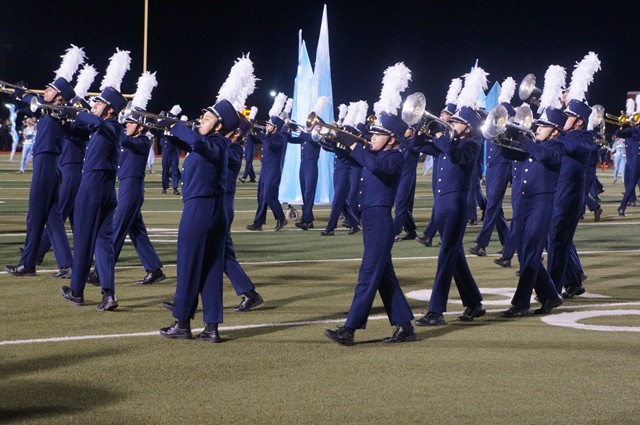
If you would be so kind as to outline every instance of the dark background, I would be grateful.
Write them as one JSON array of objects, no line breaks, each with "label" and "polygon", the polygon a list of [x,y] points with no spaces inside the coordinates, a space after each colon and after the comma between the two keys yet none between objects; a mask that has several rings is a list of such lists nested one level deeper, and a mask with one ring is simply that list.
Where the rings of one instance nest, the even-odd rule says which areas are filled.
[{"label": "dark background", "polygon": [[[489,74],[490,85],[511,75],[519,83],[527,73],[535,73],[542,88],[544,73],[550,64],[559,64],[567,69],[569,83],[574,64],[590,51],[598,53],[602,66],[589,90],[589,102],[603,104],[608,112],[617,114],[624,108],[627,91],[640,90],[639,41],[640,2],[510,1],[349,1],[345,0],[260,2],[232,1],[150,0],[148,70],[156,71],[159,84],[147,109],[155,113],[179,103],[190,118],[196,117],[202,107],[212,104],[235,59],[243,53],[250,52],[259,81],[257,90],[246,103],[260,107],[259,118],[265,118],[272,101],[269,92],[273,89],[292,96],[297,62],[298,32],[301,28],[313,65],[324,3],[328,12],[334,106],[362,99],[369,101],[370,109],[379,96],[383,70],[401,60],[412,70],[413,80],[404,96],[419,90],[426,94],[429,109],[437,113],[443,105],[450,80],[467,72],[476,60]],[[132,65],[122,84],[122,92],[132,93],[142,71],[144,0],[89,1],[85,0],[44,1],[3,0],[0,12],[0,79],[12,83],[23,79],[32,88],[41,88],[52,80],[61,56],[71,43],[84,47],[89,60],[100,72],[90,91],[97,91],[109,58],[117,47],[131,51]]]}]

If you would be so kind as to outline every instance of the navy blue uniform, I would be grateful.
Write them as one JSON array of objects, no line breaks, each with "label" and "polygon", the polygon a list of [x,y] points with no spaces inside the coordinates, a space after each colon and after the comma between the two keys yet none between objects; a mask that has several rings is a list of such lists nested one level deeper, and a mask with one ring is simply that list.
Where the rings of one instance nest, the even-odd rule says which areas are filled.
[{"label": "navy blue uniform", "polygon": [[318,161],[320,153],[320,147],[319,143],[313,140],[310,133],[302,131],[298,137],[291,137],[288,139],[289,143],[301,144],[301,161],[299,173],[300,184],[303,201],[301,222],[305,223],[313,223],[314,219],[313,210],[315,196],[318,178]]},{"label": "navy blue uniform", "polygon": [[[358,216],[354,208],[357,204],[357,194],[361,176],[362,168],[358,163],[349,156],[339,155],[335,155],[334,162],[333,185],[334,183],[334,194],[330,213],[325,231],[330,232],[336,228],[340,213],[342,213],[348,226],[352,228],[359,226],[359,221]],[[350,202],[348,198],[355,199],[355,202]]]},{"label": "navy blue uniform", "polygon": [[245,169],[243,173],[242,180],[246,180],[247,177],[249,177],[250,181],[253,182],[255,181],[256,175],[254,170],[253,163],[255,152],[255,146],[253,141],[250,135],[246,135],[244,141],[244,149],[245,165]]},{"label": "navy blue uniform", "polygon": [[[577,255],[573,240],[583,209],[585,198],[585,176],[587,169],[587,163],[594,146],[593,137],[589,131],[583,130],[575,130],[564,133],[559,139],[563,143],[564,150],[553,202],[553,211],[549,229],[547,269],[559,293],[563,292],[562,287],[567,284],[564,274],[570,272],[579,273],[568,266],[571,251]],[[570,281],[575,283],[575,279],[570,279]]]},{"label": "navy blue uniform", "polygon": [[434,202],[435,208],[433,219],[442,241],[438,257],[438,263],[428,310],[429,312],[440,313],[445,312],[452,279],[454,279],[464,305],[473,308],[481,305],[482,296],[468,266],[462,244],[468,217],[468,194],[473,171],[481,148],[478,140],[469,138],[453,142],[446,136],[442,136],[427,144],[420,151],[438,157],[438,166],[435,198]]},{"label": "navy blue uniform", "polygon": [[486,248],[489,244],[494,227],[496,227],[499,239],[503,246],[508,236],[508,229],[502,206],[503,199],[511,176],[511,162],[503,156],[499,148],[496,144],[489,142],[487,145],[487,162],[485,187],[487,200],[484,218],[482,227],[476,239],[476,243],[482,248]]},{"label": "navy blue uniform", "polygon": [[177,191],[179,183],[181,177],[179,168],[180,150],[178,147],[168,141],[167,137],[161,135],[160,140],[162,148],[162,187],[165,191],[169,186],[169,178],[171,178],[172,188]]},{"label": "navy blue uniform", "polygon": [[242,267],[237,260],[234,245],[231,236],[231,227],[234,217],[234,197],[236,190],[236,180],[239,174],[241,168],[243,152],[242,144],[237,143],[231,143],[227,151],[227,172],[225,194],[225,206],[228,223],[224,255],[224,272],[229,279],[237,295],[241,295],[256,289],[255,286]]},{"label": "navy blue uniform", "polygon": [[261,171],[257,191],[257,196],[258,206],[254,220],[254,225],[263,225],[266,221],[267,208],[271,209],[275,219],[279,221],[285,220],[284,212],[278,198],[279,187],[281,176],[281,169],[283,157],[283,151],[286,144],[286,136],[280,132],[254,137],[254,142],[262,143]]},{"label": "navy blue uniform", "polygon": [[359,271],[358,279],[353,300],[344,326],[353,329],[364,329],[376,294],[379,292],[391,324],[400,325],[410,322],[414,317],[409,305],[401,289],[393,267],[391,253],[395,235],[391,212],[401,174],[403,159],[401,153],[395,149],[373,153],[359,145],[348,154],[363,167],[358,200],[358,208],[361,214],[364,247],[363,258]]},{"label": "navy blue uniform", "polygon": [[115,260],[118,260],[121,251],[127,234],[130,236],[131,240],[144,268],[148,272],[162,268],[162,263],[150,241],[141,212],[141,207],[144,202],[144,182],[147,158],[151,147],[151,140],[145,134],[137,137],[125,136],[122,142],[117,175],[119,181],[118,202],[113,221],[114,230],[113,239]]},{"label": "navy blue uniform", "polygon": [[625,192],[618,210],[624,212],[628,203],[636,201],[635,192],[635,187],[640,179],[640,129],[633,127],[619,130],[616,134],[619,137],[625,139],[626,159],[627,160],[626,165],[624,178]]},{"label": "navy blue uniform", "polygon": [[[58,267],[70,267],[73,260],[62,217],[57,205],[58,197],[58,184],[60,180],[60,173],[58,159],[61,152],[64,136],[60,122],[45,114],[37,122],[37,132],[32,151],[33,161],[33,175],[29,195],[29,206],[26,223],[27,230],[24,248],[21,260],[21,264],[30,269],[35,268],[45,226],[47,225]],[[33,97],[27,94],[24,101],[27,102]]]},{"label": "navy blue uniform", "polygon": [[403,156],[404,162],[401,177],[396,196],[395,205],[394,223],[396,235],[400,234],[403,228],[408,235],[416,235],[416,226],[413,217],[413,206],[416,186],[417,166],[420,154],[414,145],[413,139],[420,136],[416,136],[400,144],[400,151]]},{"label": "navy blue uniform", "polygon": [[431,185],[433,197],[433,203],[432,208],[430,213],[430,217],[427,225],[423,231],[423,235],[431,239],[434,237],[437,232],[437,230],[434,217],[437,197],[436,196],[436,188],[438,180],[438,155],[432,155],[433,160]]},{"label": "navy blue uniform", "polygon": [[113,244],[113,216],[117,203],[115,191],[115,182],[120,148],[124,134],[123,127],[113,118],[104,120],[97,116],[89,113],[79,113],[71,129],[78,127],[88,129],[92,134],[88,143],[84,161],[82,178],[74,206],[73,232],[74,236],[74,251],[73,272],[71,280],[71,289],[78,294],[83,294],[94,253],[96,263],[95,267],[100,279],[102,290],[114,292],[114,282],[115,260]]},{"label": "navy blue uniform", "polygon": [[468,196],[469,222],[476,225],[478,221],[477,210],[478,206],[483,211],[485,211],[487,201],[481,190],[481,186],[483,163],[482,144],[481,147],[480,152],[476,160],[472,174]]},{"label": "navy blue uniform", "polygon": [[230,141],[218,134],[200,135],[183,124],[177,123],[170,132],[185,144],[180,145],[189,153],[183,164],[183,189],[182,196],[184,208],[178,231],[177,262],[177,284],[174,299],[173,317],[182,323],[193,319],[198,303],[198,295],[202,296],[203,318],[205,323],[222,323],[223,316],[222,286],[225,242],[227,238],[227,215],[224,205],[227,166],[226,153]]},{"label": "navy blue uniform", "polygon": [[519,202],[521,194],[521,177],[523,165],[523,161],[513,160],[511,162],[511,196],[512,216],[509,228],[508,236],[503,247],[503,251],[502,258],[510,260],[512,259],[520,243],[521,237],[520,229],[515,225]]},{"label": "navy blue uniform", "polygon": [[563,146],[561,136],[541,144],[537,143],[521,135],[520,142],[523,148],[528,153],[522,153],[507,149],[503,149],[504,155],[511,158],[524,159],[522,167],[520,195],[514,221],[511,225],[517,227],[517,231],[522,235],[518,250],[520,266],[520,276],[517,288],[512,301],[512,305],[522,308],[529,308],[532,294],[534,287],[541,301],[558,297],[558,293],[554,283],[540,260],[546,242],[551,219],[554,194],[563,154]]}]

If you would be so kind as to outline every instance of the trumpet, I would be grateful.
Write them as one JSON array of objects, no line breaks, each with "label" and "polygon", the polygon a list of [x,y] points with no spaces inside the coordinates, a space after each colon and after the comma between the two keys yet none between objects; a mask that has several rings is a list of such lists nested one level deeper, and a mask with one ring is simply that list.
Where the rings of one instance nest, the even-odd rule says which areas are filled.
[{"label": "trumpet", "polygon": [[0,80],[0,93],[4,93],[12,95],[18,90],[24,90],[25,93],[36,94],[37,94],[37,92],[30,90],[29,90],[24,87],[23,87],[5,82]]},{"label": "trumpet", "polygon": [[435,136],[433,126],[434,123],[444,127],[447,130],[449,139],[452,139],[455,134],[453,127],[447,122],[432,114],[426,110],[426,99],[423,93],[417,92],[409,96],[408,97],[403,104],[401,115],[402,120],[409,126],[419,123],[419,127],[418,131],[422,132],[428,135],[431,139]]},{"label": "trumpet", "polygon": [[155,114],[134,106],[129,102],[125,108],[119,113],[119,122],[122,124],[128,120],[132,120],[141,125],[150,128],[167,131],[169,127],[177,123],[182,123],[194,130],[200,125],[199,120],[194,120],[190,121],[166,116],[162,114]]},{"label": "trumpet", "polygon": [[370,143],[366,139],[351,133],[336,126],[325,123],[315,112],[311,112],[308,116],[306,122],[306,127],[307,131],[311,131],[311,136],[314,141],[318,141],[323,138],[336,141],[336,138],[340,133],[348,136],[360,143],[366,146]]},{"label": "trumpet", "polygon": [[535,75],[530,73],[531,74],[526,75],[520,84],[518,93],[521,100],[528,103],[535,105],[539,104],[541,93],[542,95],[542,90],[536,86],[536,79]]},{"label": "trumpet", "polygon": [[526,105],[522,105],[517,108],[516,114],[512,122],[509,119],[508,113],[505,107],[501,105],[497,105],[489,113],[482,126],[482,133],[484,137],[503,147],[521,152],[525,152],[520,145],[516,138],[521,134],[524,134],[535,140],[535,135],[530,129],[533,122],[533,114],[530,108]]},{"label": "trumpet", "polygon": [[50,111],[51,115],[57,118],[73,119],[78,113],[83,112],[91,112],[86,108],[78,106],[63,105],[59,105],[42,103],[35,97],[31,99],[30,106],[30,110],[35,113],[38,109],[42,110],[46,110]]},{"label": "trumpet", "polygon": [[611,124],[618,126],[622,126],[626,124],[637,125],[640,121],[640,113],[636,113],[629,117],[622,111],[620,116],[616,116],[612,114],[606,113],[604,121]]}]

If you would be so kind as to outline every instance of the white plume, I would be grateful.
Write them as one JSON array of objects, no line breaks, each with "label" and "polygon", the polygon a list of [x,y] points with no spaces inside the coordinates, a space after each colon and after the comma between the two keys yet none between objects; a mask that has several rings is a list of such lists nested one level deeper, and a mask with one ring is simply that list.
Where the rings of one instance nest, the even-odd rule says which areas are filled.
[{"label": "white plume", "polygon": [[328,104],[328,97],[326,96],[320,96],[316,101],[316,102],[312,110],[314,112],[318,115],[321,115],[327,106]]},{"label": "white plume", "polygon": [[445,104],[456,104],[459,94],[462,89],[463,83],[461,78],[455,78],[451,81],[446,97]]},{"label": "white plume", "polygon": [[274,102],[270,110],[269,111],[269,116],[278,116],[283,109],[284,105],[286,101],[287,97],[284,93],[280,92],[275,97]]},{"label": "white plume", "polygon": [[593,82],[593,77],[596,72],[601,69],[601,62],[598,58],[597,54],[593,52],[589,52],[580,62],[576,64],[572,73],[572,76],[568,94],[568,100],[573,100],[584,101],[587,90],[590,83]]},{"label": "white plume", "polygon": [[100,90],[102,91],[107,87],[111,87],[120,92],[121,83],[125,73],[130,69],[131,58],[130,57],[130,52],[116,48],[116,52],[110,59],[110,63],[107,68],[106,72],[101,83]]},{"label": "white plume", "polygon": [[156,72],[152,73],[145,71],[138,80],[137,85],[137,89],[132,100],[132,106],[145,110],[147,106],[148,102],[151,98],[151,92],[157,85]]},{"label": "white plume", "polygon": [[71,48],[67,49],[65,54],[61,56],[62,61],[59,69],[55,71],[55,79],[60,78],[64,78],[67,82],[71,82],[74,74],[75,74],[79,66],[85,62],[86,57],[83,49],[72,44]]},{"label": "white plume", "polygon": [[512,98],[514,95],[516,87],[516,81],[511,77],[507,77],[503,82],[498,99],[498,103],[510,103]]},{"label": "white plume", "polygon": [[382,82],[382,88],[379,101],[374,104],[374,109],[377,117],[383,112],[396,115],[402,102],[401,93],[406,89],[411,78],[411,70],[401,62],[387,68],[384,72],[384,76]]},{"label": "white plume", "polygon": [[348,106],[345,104],[340,104],[338,107],[339,113],[338,117],[338,121],[344,121],[345,118],[348,111]]},{"label": "white plume", "polygon": [[364,123],[367,117],[368,109],[368,104],[366,101],[362,100],[357,102],[356,103],[357,106],[354,115],[354,126]]},{"label": "white plume", "polygon": [[545,74],[545,80],[542,94],[540,97],[540,103],[538,111],[540,113],[547,107],[561,108],[562,104],[561,100],[563,88],[565,84],[566,75],[566,71],[564,67],[557,65],[550,65]]},{"label": "white plume", "polygon": [[635,113],[640,113],[640,94],[636,96],[635,103]]},{"label": "white plume", "polygon": [[255,90],[257,78],[254,75],[254,68],[248,54],[237,59],[230,71],[229,75],[226,80],[220,88],[216,102],[225,99],[231,103],[238,112],[244,109],[246,100]]},{"label": "white plume", "polygon": [[250,109],[249,121],[250,120],[255,120],[256,117],[258,112],[258,108],[254,106]]},{"label": "white plume", "polygon": [[182,109],[179,104],[175,105],[174,105],[169,112],[171,114],[174,116],[178,116],[182,111]]},{"label": "white plume", "polygon": [[293,100],[292,98],[288,98],[285,104],[284,111],[287,115],[288,116],[289,116],[292,110],[293,104]]},{"label": "white plume", "polygon": [[489,74],[479,67],[474,67],[469,73],[464,75],[465,80],[464,85],[457,99],[457,108],[466,107],[476,108],[479,98],[483,91],[488,88],[488,82],[487,77]]},{"label": "white plume", "polygon": [[626,101],[626,116],[629,117],[633,115],[635,111],[635,103],[633,99],[629,98]]},{"label": "white plume", "polygon": [[343,125],[346,126],[354,126],[356,112],[358,107],[357,102],[350,102],[347,108],[347,111],[344,117],[343,121]]},{"label": "white plume", "polygon": [[94,80],[98,73],[96,69],[91,65],[87,64],[86,63],[79,73],[77,77],[77,81],[74,90],[77,97],[81,98],[85,98]]}]

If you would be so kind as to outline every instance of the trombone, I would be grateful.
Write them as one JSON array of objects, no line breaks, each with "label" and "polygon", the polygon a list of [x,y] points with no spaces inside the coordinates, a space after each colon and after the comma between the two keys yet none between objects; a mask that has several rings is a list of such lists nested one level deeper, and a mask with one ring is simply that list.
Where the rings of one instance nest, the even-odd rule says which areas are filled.
[{"label": "trombone", "polygon": [[523,105],[517,108],[516,114],[511,123],[509,116],[505,107],[501,105],[496,105],[489,113],[482,126],[482,133],[485,138],[490,140],[499,146],[510,149],[522,152],[526,152],[520,145],[516,138],[523,133],[535,141],[535,135],[530,129],[533,122],[533,113],[529,106]]},{"label": "trombone", "polygon": [[626,124],[637,125],[640,121],[640,113],[636,113],[628,117],[625,113],[621,111],[621,116],[616,116],[612,114],[606,113],[604,121],[611,124],[618,126],[622,126]]},{"label": "trombone", "polygon": [[25,93],[35,94],[39,94],[37,92],[30,90],[29,90],[24,87],[23,87],[5,82],[0,80],[0,93],[4,93],[12,95],[18,90],[24,90]]},{"label": "trombone", "polygon": [[366,146],[370,143],[364,138],[353,134],[336,126],[325,123],[315,112],[311,112],[308,116],[306,122],[306,127],[307,131],[311,131],[311,136],[314,141],[318,142],[323,138],[339,142],[335,139],[340,133],[348,136],[360,143]]},{"label": "trombone", "polygon": [[149,128],[167,131],[169,127],[177,123],[181,123],[184,124],[193,130],[199,127],[199,120],[186,121],[176,118],[169,117],[162,114],[155,114],[134,106],[129,102],[125,108],[119,113],[119,121],[122,125],[129,119],[133,120],[139,124]]},{"label": "trombone", "polygon": [[57,118],[73,119],[78,113],[83,112],[90,112],[88,109],[80,106],[61,105],[49,104],[40,102],[37,97],[33,97],[30,102],[29,109],[34,113],[38,110],[46,110],[50,111],[51,115]]},{"label": "trombone", "polygon": [[409,126],[419,123],[418,131],[427,134],[432,140],[435,135],[433,132],[432,124],[435,123],[447,128],[449,140],[453,138],[455,134],[453,127],[447,122],[432,114],[426,110],[426,99],[423,93],[417,92],[407,97],[407,98],[403,104],[401,115],[402,120]]}]

